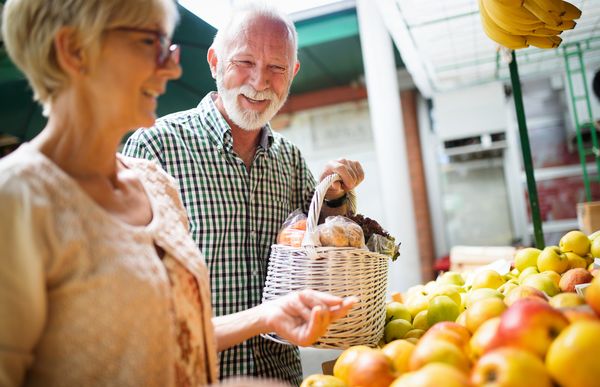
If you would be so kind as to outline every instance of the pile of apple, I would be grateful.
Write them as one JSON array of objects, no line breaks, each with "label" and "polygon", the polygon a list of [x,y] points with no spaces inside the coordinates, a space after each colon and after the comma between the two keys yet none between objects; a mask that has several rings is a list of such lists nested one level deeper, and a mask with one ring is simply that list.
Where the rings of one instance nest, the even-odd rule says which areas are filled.
[{"label": "pile of apple", "polygon": [[[395,294],[386,306],[386,323],[380,348],[354,346],[344,351],[334,365],[333,376],[313,375],[304,380],[302,387],[315,386],[394,386],[548,386],[579,387],[600,386],[600,270],[593,265],[594,257],[600,257],[600,232],[588,236],[579,231],[571,231],[562,237],[558,246],[549,246],[542,250],[531,248],[519,250],[515,256],[514,269],[503,275],[493,270],[482,270],[470,276],[466,273],[447,272],[427,284],[414,286],[401,294]],[[584,297],[575,292],[580,285],[585,287]]]}]

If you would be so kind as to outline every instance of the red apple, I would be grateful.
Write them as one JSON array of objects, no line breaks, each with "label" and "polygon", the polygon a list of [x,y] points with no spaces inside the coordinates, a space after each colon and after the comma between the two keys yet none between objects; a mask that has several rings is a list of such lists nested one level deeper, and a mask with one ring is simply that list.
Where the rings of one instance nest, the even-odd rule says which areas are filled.
[{"label": "red apple", "polygon": [[586,269],[580,268],[575,268],[569,270],[562,275],[559,284],[559,286],[562,292],[575,292],[575,285],[589,283],[594,277]]},{"label": "red apple", "polygon": [[378,350],[362,351],[358,353],[358,356],[349,369],[348,378],[348,387],[356,386],[387,387],[396,379],[396,374],[391,361],[384,353]]},{"label": "red apple", "polygon": [[501,318],[500,317],[496,317],[484,322],[474,334],[471,339],[469,345],[469,354],[472,361],[478,360],[491,346],[496,337]]},{"label": "red apple", "polygon": [[551,343],[558,335],[569,323],[566,317],[558,310],[550,306],[547,302],[530,299],[523,299],[516,302],[502,314],[497,336],[492,345],[493,348],[505,346],[512,346],[522,348],[528,350],[542,358],[544,357]]},{"label": "red apple", "polygon": [[529,352],[518,348],[504,347],[489,352],[482,356],[474,367],[471,373],[471,382],[476,386],[500,386],[523,387],[552,387],[552,380],[541,359]]},{"label": "red apple", "polygon": [[357,358],[360,353],[367,351],[372,351],[373,349],[367,346],[363,345],[359,345],[357,346],[353,346],[343,351],[336,361],[333,368],[333,375],[344,381],[346,383],[348,382],[348,378],[349,372]]}]

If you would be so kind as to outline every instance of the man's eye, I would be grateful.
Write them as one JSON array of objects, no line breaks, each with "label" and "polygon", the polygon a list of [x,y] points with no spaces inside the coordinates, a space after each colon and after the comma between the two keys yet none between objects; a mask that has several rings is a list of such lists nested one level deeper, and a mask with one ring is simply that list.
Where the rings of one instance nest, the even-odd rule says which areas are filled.
[{"label": "man's eye", "polygon": [[143,44],[148,45],[152,45],[152,46],[156,44],[156,38],[144,38],[142,41]]},{"label": "man's eye", "polygon": [[282,66],[272,65],[274,66],[271,66],[272,71],[276,72],[277,73],[284,73],[286,70],[286,68]]}]

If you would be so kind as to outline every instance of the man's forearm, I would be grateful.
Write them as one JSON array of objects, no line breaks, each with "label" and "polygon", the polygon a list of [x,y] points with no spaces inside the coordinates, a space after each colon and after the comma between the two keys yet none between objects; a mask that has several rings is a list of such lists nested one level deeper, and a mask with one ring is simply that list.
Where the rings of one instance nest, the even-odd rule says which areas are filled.
[{"label": "man's forearm", "polygon": [[213,317],[212,321],[214,327],[217,344],[217,351],[220,352],[238,344],[248,339],[266,331],[266,327],[260,314],[259,310],[260,306],[258,306],[247,310],[229,315],[217,317]]}]

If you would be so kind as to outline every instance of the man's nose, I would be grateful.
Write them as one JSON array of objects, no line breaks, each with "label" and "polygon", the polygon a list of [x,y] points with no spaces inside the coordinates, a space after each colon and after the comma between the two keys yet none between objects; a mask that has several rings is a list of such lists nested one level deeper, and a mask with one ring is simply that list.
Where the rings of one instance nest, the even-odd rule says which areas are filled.
[{"label": "man's nose", "polygon": [[251,76],[251,85],[255,90],[260,91],[264,90],[269,88],[270,84],[270,80],[268,70],[259,66],[255,66],[253,70]]}]

